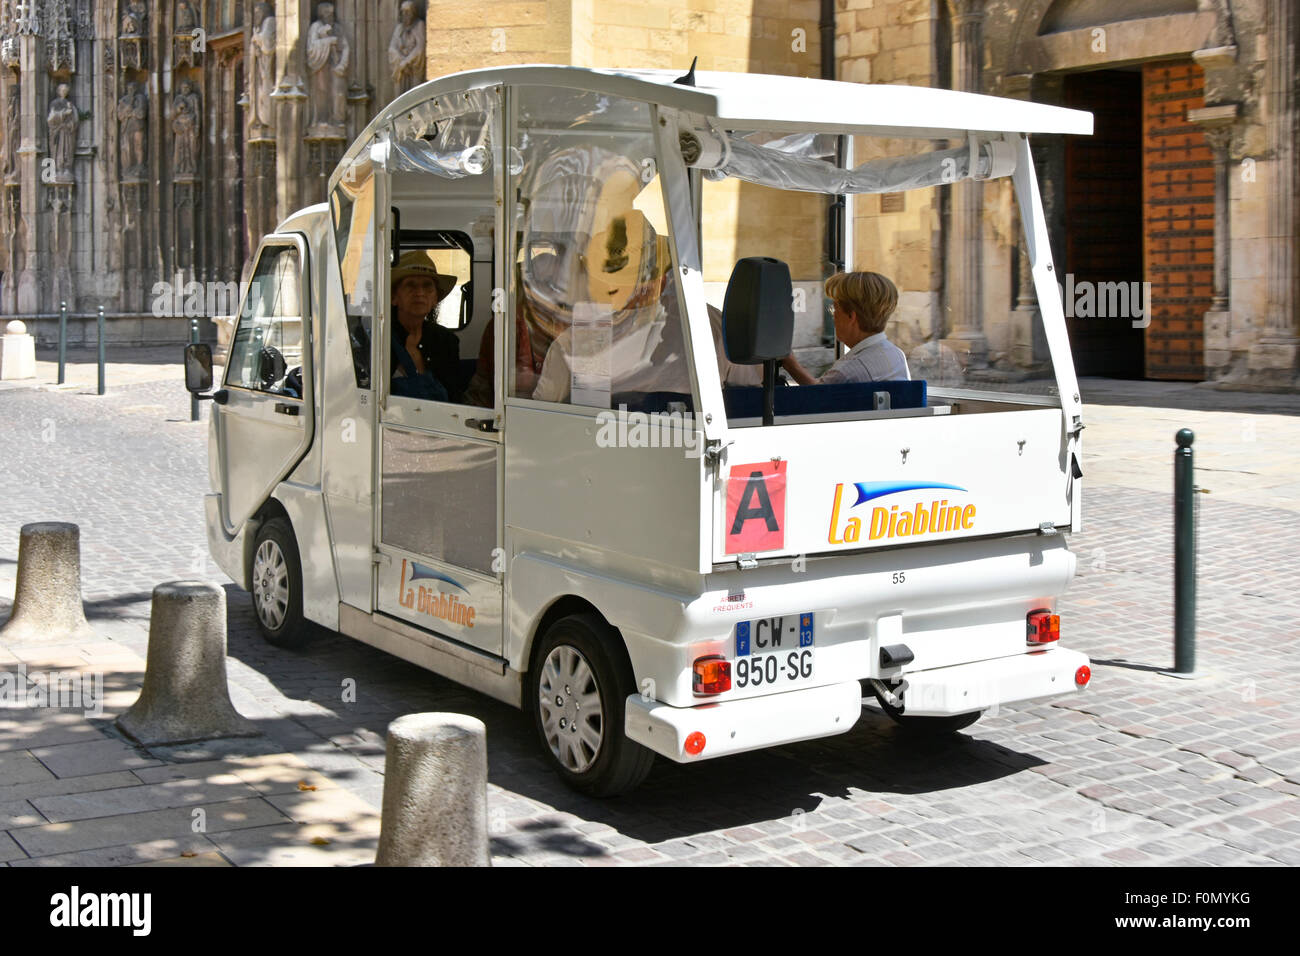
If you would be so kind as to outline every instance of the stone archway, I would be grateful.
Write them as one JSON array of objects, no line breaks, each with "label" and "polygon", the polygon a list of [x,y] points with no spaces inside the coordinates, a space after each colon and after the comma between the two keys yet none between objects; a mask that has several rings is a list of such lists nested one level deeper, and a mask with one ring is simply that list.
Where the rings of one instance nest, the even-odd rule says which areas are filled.
[{"label": "stone archway", "polygon": [[1176,56],[1190,56],[1194,51],[1227,43],[1225,18],[1216,9],[1222,0],[1028,0],[1022,7],[1015,24],[1005,71],[1009,74],[1029,74],[1101,68],[1109,64],[1133,63]]},{"label": "stone archway", "polygon": [[[1104,76],[1130,77],[1141,82],[1116,85],[1131,91],[1126,122],[1140,126],[1141,138],[1136,145],[1143,158],[1133,170],[1141,185],[1127,199],[1124,228],[1140,228],[1142,235],[1133,255],[1132,278],[1151,283],[1150,326],[1143,332],[1108,330],[1103,334],[1085,318],[1073,323],[1070,336],[1078,348],[1099,350],[1097,355],[1079,354],[1080,368],[1095,359],[1115,365],[1117,341],[1132,339],[1123,354],[1137,362],[1135,372],[1154,378],[1203,379],[1204,315],[1210,307],[1217,247],[1214,161],[1202,131],[1186,114],[1204,105],[1203,75],[1192,54],[1230,42],[1224,0],[1028,0],[1020,10],[1008,43],[1004,72],[1033,78],[1032,87],[1059,102],[1078,98],[1069,94],[1083,83],[1105,90]],[[1061,237],[1077,240],[1062,246],[1077,249],[1093,240],[1081,233],[1086,225],[1102,236],[1120,223],[1097,223],[1098,205],[1077,171],[1090,168],[1071,154],[1099,145],[1073,141],[1052,145],[1055,172],[1062,176],[1061,207],[1048,213],[1062,222],[1073,215]],[[1099,139],[1108,138],[1114,103],[1104,99],[1094,106],[1085,101],[1068,103],[1095,112]],[[1093,268],[1092,258],[1067,254],[1066,270]],[[1114,276],[1080,276],[1080,280],[1109,285]]]}]

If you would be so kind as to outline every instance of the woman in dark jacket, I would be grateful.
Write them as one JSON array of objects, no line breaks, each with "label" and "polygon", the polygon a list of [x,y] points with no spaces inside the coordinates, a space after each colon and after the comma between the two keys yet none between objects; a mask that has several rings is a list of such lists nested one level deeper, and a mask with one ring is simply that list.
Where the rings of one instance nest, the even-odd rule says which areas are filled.
[{"label": "woman in dark jacket", "polygon": [[427,252],[413,251],[404,254],[391,274],[393,319],[392,354],[392,395],[461,404],[466,383],[460,365],[458,336],[437,323],[437,306],[455,286],[454,276],[440,274]]}]

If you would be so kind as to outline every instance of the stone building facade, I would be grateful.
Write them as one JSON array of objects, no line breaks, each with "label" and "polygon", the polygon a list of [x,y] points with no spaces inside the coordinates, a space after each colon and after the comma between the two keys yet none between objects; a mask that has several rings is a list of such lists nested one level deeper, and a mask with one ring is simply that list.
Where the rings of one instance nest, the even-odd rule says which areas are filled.
[{"label": "stone building facade", "polygon": [[[855,81],[935,85],[1087,109],[1096,116],[1094,137],[1037,137],[1034,151],[1060,275],[1076,364],[1081,374],[1216,382],[1227,387],[1295,387],[1297,382],[1296,10],[1291,0],[840,0],[835,50],[841,78]],[[1027,265],[1014,253],[1017,231],[1010,182],[960,185],[947,196],[908,197],[905,209],[870,196],[855,202],[858,265],[894,269],[906,292],[894,334],[904,344],[961,335],[982,361],[1013,367],[1032,364],[1044,351],[1032,333],[1034,306],[1021,279]],[[1108,315],[1084,298],[1106,284],[1150,283],[1146,316]],[[953,254],[976,222],[984,227],[973,256]]]},{"label": "stone building facade", "polygon": [[[294,208],[324,199],[324,184],[344,147],[392,96],[426,78],[424,4],[410,0],[333,0],[0,0],[0,289],[0,315],[49,314],[64,300],[74,315],[106,309],[110,339],[123,342],[173,342],[185,339],[189,319],[234,311],[232,296],[258,239]],[[56,322],[40,318],[27,323],[45,343],[55,334]],[[72,342],[94,334],[83,319],[70,322]]]},{"label": "stone building facade", "polygon": [[[1297,134],[1294,0],[662,0],[648,4],[586,0],[382,0],[275,0],[0,0],[1,181],[0,313],[48,311],[63,297],[77,308],[149,313],[158,281],[236,281],[258,237],[291,209],[323,198],[323,184],[343,145],[395,94],[424,78],[482,66],[532,62],[668,68],[760,72],[952,88],[1079,107],[1096,114],[1094,137],[1037,137],[1034,147],[1078,367],[1082,374],[1214,381],[1229,387],[1294,386],[1297,382]],[[909,350],[940,341],[972,364],[1011,371],[1040,363],[1046,354],[1025,275],[1010,181],[1000,180],[891,197],[859,196],[849,201],[856,266],[890,273],[902,292],[890,335]],[[831,268],[826,199],[727,182],[708,186],[704,266],[716,294],[737,257],[759,253],[783,257],[810,290]],[[1124,315],[1098,315],[1080,291],[1131,286],[1136,292]],[[176,337],[164,318],[121,325],[124,340]],[[854,158],[949,145],[857,141]],[[815,345],[824,329],[815,312],[800,323],[800,344]]]}]

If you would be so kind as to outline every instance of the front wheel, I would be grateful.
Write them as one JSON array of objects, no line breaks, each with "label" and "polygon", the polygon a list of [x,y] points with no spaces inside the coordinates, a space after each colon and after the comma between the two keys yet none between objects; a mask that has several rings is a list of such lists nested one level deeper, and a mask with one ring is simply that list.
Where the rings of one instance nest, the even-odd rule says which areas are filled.
[{"label": "front wheel", "polygon": [[543,748],[562,779],[577,790],[595,797],[615,796],[635,788],[649,774],[655,754],[626,737],[624,730],[625,699],[634,692],[634,676],[619,633],[594,614],[576,614],[555,621],[540,638],[529,674],[527,699]]},{"label": "front wheel", "polygon": [[299,552],[291,525],[285,517],[275,517],[261,524],[255,539],[252,572],[252,597],[259,630],[267,642],[277,647],[300,648],[310,637],[309,627],[303,616],[302,576]]}]

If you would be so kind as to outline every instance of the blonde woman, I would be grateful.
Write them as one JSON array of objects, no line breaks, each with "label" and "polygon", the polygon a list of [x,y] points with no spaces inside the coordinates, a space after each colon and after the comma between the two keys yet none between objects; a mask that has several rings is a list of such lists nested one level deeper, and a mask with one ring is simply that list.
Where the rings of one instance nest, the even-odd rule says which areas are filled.
[{"label": "blonde woman", "polygon": [[837,338],[850,350],[819,378],[815,378],[805,370],[792,354],[783,359],[782,366],[799,385],[910,380],[905,353],[888,341],[884,333],[887,321],[897,306],[898,291],[890,279],[875,272],[836,273],[826,280],[825,289],[834,304],[834,322]]}]

